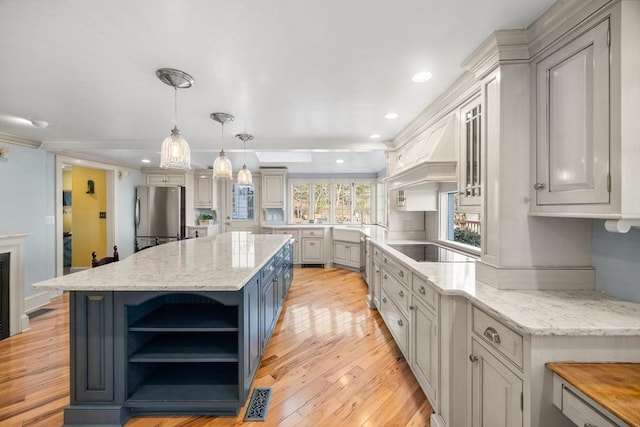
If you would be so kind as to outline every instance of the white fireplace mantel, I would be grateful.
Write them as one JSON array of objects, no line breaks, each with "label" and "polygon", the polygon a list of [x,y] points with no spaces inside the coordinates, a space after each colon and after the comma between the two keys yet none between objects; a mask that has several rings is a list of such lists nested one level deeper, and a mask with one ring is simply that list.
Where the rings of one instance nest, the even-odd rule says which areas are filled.
[{"label": "white fireplace mantel", "polygon": [[30,234],[9,234],[5,235],[0,235],[0,253],[10,253],[9,294],[9,302],[10,306],[9,321],[9,335],[11,336],[29,329],[29,318],[25,313],[24,290],[24,240]]}]

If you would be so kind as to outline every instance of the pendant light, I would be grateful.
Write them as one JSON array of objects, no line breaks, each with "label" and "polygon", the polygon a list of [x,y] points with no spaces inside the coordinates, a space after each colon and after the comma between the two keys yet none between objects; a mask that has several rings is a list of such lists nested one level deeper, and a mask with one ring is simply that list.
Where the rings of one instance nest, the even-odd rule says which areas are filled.
[{"label": "pendant light", "polygon": [[252,186],[252,174],[248,169],[246,165],[246,142],[254,139],[253,135],[245,133],[241,133],[234,136],[243,141],[243,151],[244,163],[241,170],[238,172],[237,177],[238,185],[243,186]]},{"label": "pendant light", "polygon": [[224,137],[224,124],[234,120],[234,116],[226,113],[210,113],[210,118],[220,123],[222,128],[221,141],[221,150],[218,157],[215,160],[213,164],[213,179],[232,179],[232,164],[228,157],[225,155],[222,142]]},{"label": "pendant light", "polygon": [[164,83],[170,86],[174,87],[174,127],[171,131],[171,134],[162,143],[160,168],[191,169],[190,162],[190,147],[186,140],[181,136],[177,126],[177,88],[184,89],[189,88],[193,85],[194,80],[190,75],[179,70],[168,68],[161,68],[156,71],[156,76]]}]

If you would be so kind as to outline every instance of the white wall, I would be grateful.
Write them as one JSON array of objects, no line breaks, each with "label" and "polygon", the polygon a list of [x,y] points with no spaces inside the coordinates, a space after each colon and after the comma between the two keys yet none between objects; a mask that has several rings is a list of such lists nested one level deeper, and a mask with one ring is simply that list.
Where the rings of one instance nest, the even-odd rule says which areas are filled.
[{"label": "white wall", "polygon": [[10,150],[8,158],[0,159],[0,234],[26,233],[30,235],[25,240],[25,268],[24,272],[25,288],[24,296],[28,297],[36,293],[29,284],[53,277],[55,273],[55,225],[53,220],[55,213],[55,163],[53,155],[41,150],[10,144],[0,143],[2,147],[7,146]]},{"label": "white wall", "polygon": [[596,290],[630,302],[640,303],[640,229],[633,228],[627,233],[620,234],[607,232],[604,227],[604,220],[594,220],[592,234],[592,264],[596,271]]},{"label": "white wall", "polygon": [[118,247],[120,259],[123,259],[134,253],[135,230],[134,219],[135,195],[136,186],[143,185],[142,172],[137,170],[129,170],[127,176],[117,180],[118,186],[118,191],[116,209],[117,226],[115,239],[115,243]]}]

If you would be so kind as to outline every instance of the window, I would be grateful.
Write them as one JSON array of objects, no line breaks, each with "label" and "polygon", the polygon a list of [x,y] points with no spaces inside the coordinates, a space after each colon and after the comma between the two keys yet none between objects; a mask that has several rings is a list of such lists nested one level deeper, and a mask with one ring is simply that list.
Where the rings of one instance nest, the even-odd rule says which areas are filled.
[{"label": "window", "polygon": [[352,214],[351,203],[352,199],[351,184],[335,184],[334,189],[335,220],[336,223],[350,223]]},{"label": "window", "polygon": [[253,185],[249,186],[240,186],[236,183],[233,183],[232,188],[232,220],[245,220],[250,221],[254,220],[254,189]]},{"label": "window", "polygon": [[481,226],[479,213],[462,212],[458,209],[459,205],[459,196],[458,192],[450,192],[446,194],[447,209],[442,211],[446,213],[446,234],[445,239],[452,242],[471,246],[477,248],[481,248]]},{"label": "window", "polygon": [[298,179],[290,179],[291,197],[291,223],[300,223],[312,222],[321,223],[373,223],[374,217],[372,211],[375,180],[360,180],[356,182],[350,182],[342,180],[335,182],[331,180],[305,181]]},{"label": "window", "polygon": [[309,184],[306,183],[302,184],[292,184],[292,196],[293,200],[292,207],[292,223],[300,223],[307,222],[310,218],[310,189]]}]

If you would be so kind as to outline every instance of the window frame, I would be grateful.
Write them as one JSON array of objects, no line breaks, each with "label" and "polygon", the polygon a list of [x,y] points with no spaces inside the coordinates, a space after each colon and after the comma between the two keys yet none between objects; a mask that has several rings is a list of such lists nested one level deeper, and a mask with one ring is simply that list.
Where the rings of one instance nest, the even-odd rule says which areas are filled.
[{"label": "window frame", "polygon": [[314,196],[316,184],[329,184],[329,192],[330,212],[328,222],[323,222],[323,224],[336,224],[335,205],[335,184],[351,184],[350,218],[349,222],[343,222],[339,224],[360,224],[355,219],[354,213],[356,204],[355,184],[366,184],[370,186],[369,205],[369,214],[371,219],[370,224],[376,224],[376,208],[377,178],[290,178],[288,181],[288,209],[287,216],[289,224],[306,224],[301,222],[298,223],[294,222],[293,205],[294,207],[293,186],[304,184],[309,186],[309,223],[315,223],[315,215]]}]

